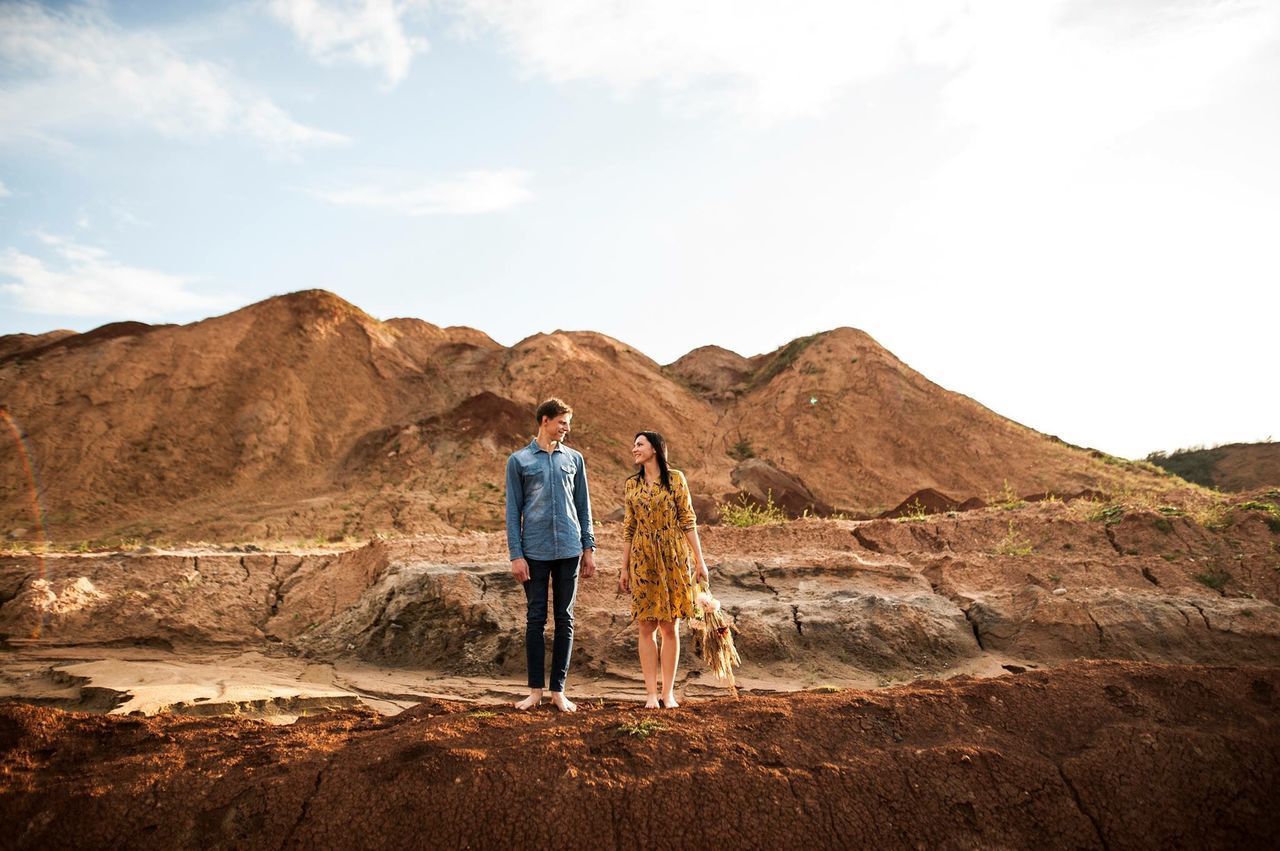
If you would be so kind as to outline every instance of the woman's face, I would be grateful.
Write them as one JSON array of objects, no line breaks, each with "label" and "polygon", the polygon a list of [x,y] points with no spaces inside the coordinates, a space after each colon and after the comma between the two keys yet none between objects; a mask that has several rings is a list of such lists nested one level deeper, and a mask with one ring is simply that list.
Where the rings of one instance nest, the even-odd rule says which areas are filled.
[{"label": "woman's face", "polygon": [[654,458],[655,453],[653,448],[646,436],[642,434],[637,436],[633,444],[632,453],[634,461],[637,465],[641,465]]}]

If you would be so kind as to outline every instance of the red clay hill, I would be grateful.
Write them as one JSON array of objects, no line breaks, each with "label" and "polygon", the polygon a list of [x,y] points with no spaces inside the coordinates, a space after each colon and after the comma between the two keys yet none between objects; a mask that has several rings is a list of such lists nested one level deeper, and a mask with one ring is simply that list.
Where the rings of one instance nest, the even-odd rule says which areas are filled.
[{"label": "red clay hill", "polygon": [[[56,333],[0,337],[0,403],[24,433],[51,542],[66,544],[94,538],[260,540],[495,528],[501,523],[503,459],[533,433],[532,410],[541,398],[561,394],[577,408],[571,440],[589,459],[595,510],[603,518],[619,507],[622,480],[630,471],[628,448],[635,430],[652,427],[670,436],[674,464],[686,471],[704,506],[733,493],[750,493],[758,473],[805,488],[815,506],[863,516],[891,507],[919,489],[933,488],[959,500],[999,492],[1072,494],[1084,489],[1159,488],[1169,481],[1148,469],[1071,446],[1020,425],[925,379],[858,329],[842,328],[794,341],[773,352],[748,359],[715,347],[698,348],[666,368],[621,342],[591,331],[536,334],[508,348],[471,328],[443,328],[415,319],[378,320],[326,291],[312,290],[269,299],[229,314],[182,326],[117,323],[84,334]],[[16,440],[0,447],[0,530],[16,541],[34,541],[41,532],[31,513],[33,486]]]}]

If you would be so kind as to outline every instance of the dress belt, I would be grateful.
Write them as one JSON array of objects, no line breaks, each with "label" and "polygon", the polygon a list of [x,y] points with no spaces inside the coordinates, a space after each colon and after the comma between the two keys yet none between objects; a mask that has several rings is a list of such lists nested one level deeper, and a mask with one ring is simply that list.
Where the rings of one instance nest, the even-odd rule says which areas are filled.
[{"label": "dress belt", "polygon": [[677,528],[667,528],[655,530],[642,530],[638,528],[632,533],[637,536],[658,537],[674,533],[678,535],[684,534]]}]

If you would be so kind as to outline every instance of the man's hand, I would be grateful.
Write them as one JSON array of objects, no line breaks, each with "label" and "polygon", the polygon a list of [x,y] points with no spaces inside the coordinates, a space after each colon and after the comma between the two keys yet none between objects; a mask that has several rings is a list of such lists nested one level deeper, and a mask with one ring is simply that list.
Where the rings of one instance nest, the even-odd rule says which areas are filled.
[{"label": "man's hand", "polygon": [[530,574],[529,565],[524,557],[511,560],[511,572],[516,581],[522,584],[530,579]]},{"label": "man's hand", "polygon": [[593,549],[589,548],[583,551],[581,562],[581,577],[588,578],[594,575],[596,568]]}]

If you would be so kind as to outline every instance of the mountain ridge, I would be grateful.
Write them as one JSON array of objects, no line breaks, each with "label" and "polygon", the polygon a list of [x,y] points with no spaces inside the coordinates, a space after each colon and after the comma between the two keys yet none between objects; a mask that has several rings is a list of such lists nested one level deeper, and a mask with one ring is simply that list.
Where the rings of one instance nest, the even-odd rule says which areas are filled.
[{"label": "mountain ridge", "polygon": [[[477,329],[403,317],[382,321],[326,290],[309,290],[278,296],[187,325],[127,326],[137,333],[101,333],[102,329],[56,339],[50,348],[0,362],[0,398],[25,431],[42,479],[42,495],[55,541],[102,537],[250,539],[492,528],[502,522],[502,461],[534,431],[532,408],[549,395],[565,397],[577,410],[571,440],[589,459],[597,517],[609,516],[620,504],[621,482],[632,471],[628,448],[635,431],[653,428],[669,436],[673,464],[686,471],[703,507],[738,491],[733,474],[740,461],[753,456],[806,483],[820,502],[850,513],[876,513],[927,487],[961,499],[1012,489],[1021,494],[1168,486],[1168,480],[1139,467],[1110,464],[1009,420],[917,373],[865,332],[845,326],[798,339],[749,359],[715,346],[699,347],[665,366],[624,342],[594,331],[538,332],[507,348]],[[30,530],[29,487],[21,479],[16,449],[0,454],[5,483],[0,486],[0,530]],[[450,425],[465,420],[474,439]]]}]

